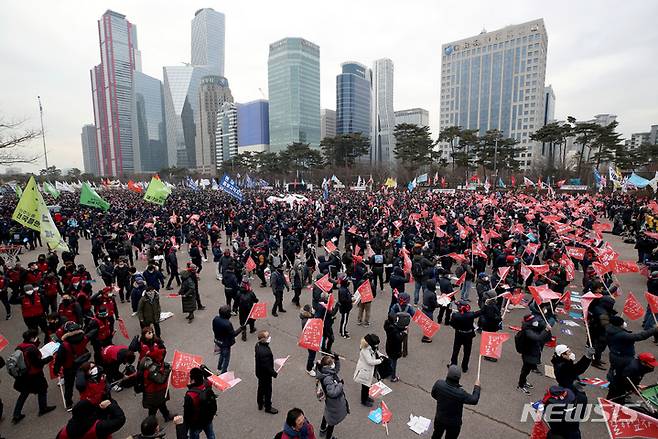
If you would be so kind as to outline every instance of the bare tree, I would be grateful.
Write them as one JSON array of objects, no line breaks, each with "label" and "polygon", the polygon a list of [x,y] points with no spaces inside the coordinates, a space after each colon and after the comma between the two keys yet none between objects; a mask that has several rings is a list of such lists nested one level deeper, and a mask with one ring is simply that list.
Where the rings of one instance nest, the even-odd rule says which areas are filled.
[{"label": "bare tree", "polygon": [[34,163],[40,156],[30,154],[24,151],[31,141],[37,138],[41,135],[41,131],[21,127],[25,121],[11,122],[6,121],[0,118],[0,165],[7,165],[23,163]]}]

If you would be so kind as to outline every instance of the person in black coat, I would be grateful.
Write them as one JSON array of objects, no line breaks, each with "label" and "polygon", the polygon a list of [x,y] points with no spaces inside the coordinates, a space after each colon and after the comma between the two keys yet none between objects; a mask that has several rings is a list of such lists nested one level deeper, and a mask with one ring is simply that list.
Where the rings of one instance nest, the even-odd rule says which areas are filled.
[{"label": "person in black coat", "polygon": [[[405,274],[402,268],[397,266],[392,269],[393,270],[389,280],[392,292],[397,289],[398,295],[405,292],[405,284],[409,282],[410,278],[409,273]],[[391,299],[391,307],[396,303],[396,299],[394,294],[392,294]]]},{"label": "person in black coat", "polygon": [[450,365],[457,365],[459,353],[462,347],[464,351],[461,367],[463,373],[468,372],[469,363],[473,339],[475,337],[474,322],[482,313],[481,311],[474,312],[470,310],[469,302],[461,301],[457,303],[458,309],[458,313],[451,315],[450,324],[455,329],[452,355]]},{"label": "person in black coat", "polygon": [[550,431],[546,437],[550,439],[552,438],[567,439],[581,439],[579,427],[580,423],[574,421],[573,411],[576,400],[574,393],[569,389],[558,386],[552,386],[549,390],[548,394],[544,402],[544,411]]},{"label": "person in black coat", "polygon": [[349,339],[350,337],[347,327],[349,315],[353,307],[352,293],[348,290],[349,281],[346,276],[342,278],[339,278],[338,303],[338,308],[341,316],[340,323],[340,334],[344,339]]},{"label": "person in black coat", "polygon": [[236,315],[237,314],[238,304],[236,298],[239,286],[236,274],[235,273],[235,269],[232,263],[223,274],[222,282],[224,286],[224,290],[226,301],[227,306],[232,309],[233,314]]},{"label": "person in black coat", "polygon": [[[240,326],[244,327],[248,324],[250,328],[249,333],[256,333],[255,320],[248,317],[254,304],[260,302],[256,295],[248,280],[244,279],[242,282],[235,300],[238,304],[239,321]],[[247,342],[247,334],[246,330],[242,330],[242,340]]]},{"label": "person in black coat", "polygon": [[172,290],[171,284],[174,279],[176,280],[178,286],[180,286],[181,282],[179,274],[179,268],[177,254],[177,246],[173,245],[168,251],[167,258],[167,265],[169,268],[170,273],[170,277],[167,283],[166,290]]},{"label": "person in black coat", "polygon": [[639,388],[642,380],[646,374],[653,372],[658,363],[654,355],[648,352],[642,352],[635,358],[619,373],[615,375],[610,383],[609,390],[606,399],[611,400],[623,405],[626,403],[626,396],[635,392],[635,388]]},{"label": "person in black coat", "polygon": [[323,320],[323,333],[321,349],[327,352],[333,352],[331,351],[335,338],[333,327],[335,317],[339,311],[339,307],[334,304],[331,310],[328,310],[329,294],[327,293],[323,293],[319,307],[315,309],[314,318],[319,318]]},{"label": "person in black coat", "polygon": [[631,362],[635,355],[635,342],[645,340],[658,333],[658,327],[654,327],[645,331],[634,333],[628,330],[625,322],[620,316],[614,316],[610,318],[610,323],[606,329],[606,338],[609,349],[610,367],[607,377],[609,381],[613,381],[614,375],[622,372],[625,367]]},{"label": "person in black coat", "polygon": [[398,317],[394,314],[390,314],[384,324],[384,328],[386,335],[385,351],[391,363],[392,371],[390,381],[395,382],[399,381],[399,378],[397,374],[397,360],[402,357],[403,343],[407,331],[407,327],[402,327],[397,324]]},{"label": "person in black coat", "polygon": [[454,439],[458,438],[462,425],[463,405],[477,405],[480,395],[481,389],[479,379],[475,381],[474,389],[472,395],[465,391],[460,384],[461,372],[458,366],[453,365],[449,367],[447,376],[445,380],[437,380],[434,385],[431,392],[432,397],[437,401],[434,422],[434,431],[431,439],[441,439],[446,432],[446,439]]},{"label": "person in black coat", "polygon": [[81,400],[72,409],[72,417],[68,422],[66,426],[61,429],[56,438],[60,438],[67,437],[71,439],[91,437],[98,438],[106,438],[122,428],[126,421],[125,414],[116,401],[112,400],[107,400],[103,401],[97,406],[86,400]]},{"label": "person in black coat", "polygon": [[272,414],[277,414],[278,410],[272,407],[272,378],[276,378],[278,375],[274,368],[274,360],[272,352],[269,345],[271,338],[268,331],[260,331],[258,334],[258,342],[255,347],[255,373],[258,380],[257,398],[258,410],[265,408],[265,412]]},{"label": "person in black coat", "polygon": [[523,362],[520,374],[517,388],[527,395],[534,386],[527,381],[527,377],[531,371],[537,367],[541,362],[541,354],[544,344],[551,339],[552,335],[550,326],[546,325],[531,314],[525,316],[521,331],[523,340],[522,359]]},{"label": "person in black coat", "polygon": [[245,327],[241,326],[238,330],[234,330],[232,323],[230,321],[231,311],[228,305],[224,305],[219,308],[218,315],[213,318],[212,325],[215,345],[219,348],[218,371],[222,374],[228,371],[230,359],[230,352],[231,348],[235,343],[235,337],[244,331]]},{"label": "person in black coat", "polygon": [[580,360],[576,361],[576,356],[567,345],[559,345],[555,347],[555,352],[551,360],[553,365],[555,378],[559,386],[565,388],[570,389],[574,394],[577,403],[584,404],[587,402],[587,397],[578,382],[579,378],[590,367],[594,353],[594,347],[586,347],[586,353],[582,356]]},{"label": "person in black coat", "polygon": [[[447,302],[447,304],[445,298],[439,305],[439,311],[437,319],[439,323],[443,320],[445,325],[449,325],[452,312],[452,306],[455,299],[453,294]],[[453,293],[454,289],[449,277],[449,272],[439,269],[440,276],[438,280],[438,285],[441,295],[445,295],[447,296]],[[445,321],[444,319],[445,314]]]},{"label": "person in black coat", "polygon": [[280,264],[271,274],[270,280],[271,286],[275,299],[272,311],[272,316],[278,317],[277,311],[284,313],[287,311],[282,306],[283,300],[284,288],[290,292],[290,287],[288,283],[285,278],[283,271],[283,268]]}]

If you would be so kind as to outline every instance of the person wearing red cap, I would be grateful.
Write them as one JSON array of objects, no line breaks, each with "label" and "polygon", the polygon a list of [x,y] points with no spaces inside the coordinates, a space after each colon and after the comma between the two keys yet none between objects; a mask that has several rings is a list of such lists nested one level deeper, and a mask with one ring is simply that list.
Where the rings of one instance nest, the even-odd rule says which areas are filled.
[{"label": "person wearing red cap", "polygon": [[609,389],[606,399],[614,401],[620,404],[625,405],[628,395],[635,393],[636,389],[639,389],[642,380],[646,374],[653,372],[658,363],[658,361],[652,353],[648,352],[642,352],[635,358],[620,372],[615,374],[610,382]]}]

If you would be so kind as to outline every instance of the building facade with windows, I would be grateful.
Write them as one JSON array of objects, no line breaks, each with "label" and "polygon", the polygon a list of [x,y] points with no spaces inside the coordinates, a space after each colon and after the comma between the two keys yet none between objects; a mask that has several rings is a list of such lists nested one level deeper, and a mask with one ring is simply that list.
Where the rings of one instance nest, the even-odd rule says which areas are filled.
[{"label": "building facade with windows", "polygon": [[231,158],[238,154],[238,115],[236,103],[231,102],[224,102],[221,106],[217,114],[216,137],[215,143],[216,147],[215,164],[217,170],[221,169],[224,163],[230,161]]},{"label": "building facade with windows", "polygon": [[328,137],[336,137],[336,111],[328,109],[321,109],[321,140]]},{"label": "building facade with windows", "polygon": [[262,99],[244,103],[237,103],[237,110],[238,146],[238,153],[250,151],[253,152],[264,152],[269,151],[269,104],[267,100]]},{"label": "building facade with windows", "polygon": [[296,142],[307,143],[314,147],[319,147],[320,139],[320,47],[302,38],[285,38],[271,44],[269,48],[268,67],[269,121],[270,149],[273,153],[285,150],[289,144]]},{"label": "building facade with windows", "polygon": [[134,72],[134,94],[133,123],[134,130],[133,137],[135,154],[139,154],[141,166],[140,172],[157,172],[167,166],[167,148],[164,106],[163,86],[160,80],[140,72]]},{"label": "building facade with windows", "polygon": [[98,176],[100,173],[98,157],[97,138],[96,126],[92,124],[87,124],[82,127],[81,137],[84,171],[86,173]]},{"label": "building facade with windows", "polygon": [[342,73],[336,76],[336,132],[338,135],[352,133],[361,133],[363,137],[370,138],[371,134],[372,98],[372,82],[371,71],[365,66],[357,62],[349,61],[341,64]]},{"label": "building facade with windows", "polygon": [[196,171],[205,174],[215,174],[216,143],[216,133],[217,115],[225,102],[233,102],[233,98],[229,86],[228,80],[223,77],[214,75],[210,75],[201,78],[198,88],[197,108],[195,112],[195,118],[196,136],[195,141]]},{"label": "building facade with windows", "polygon": [[205,8],[197,10],[191,24],[191,64],[197,66],[206,66],[211,74],[223,77],[224,73],[225,51],[225,15],[210,8]]},{"label": "building facade with windows", "polygon": [[394,108],[394,65],[392,60],[387,58],[383,58],[374,61],[372,69],[372,126],[370,160],[372,165],[383,164],[390,164],[394,159],[393,151],[395,146],[395,139],[393,132],[395,127],[396,119]]},{"label": "building facade with windows", "polygon": [[421,127],[429,126],[429,111],[421,108],[411,108],[413,109],[400,110],[395,112],[395,125],[404,123],[409,124],[413,124],[417,125]]},{"label": "building facade with windows", "polygon": [[[444,44],[442,50],[440,113],[440,130],[454,125],[469,129],[478,129],[482,135],[489,129],[498,129],[507,137],[515,138],[525,150],[518,158],[523,170],[542,160],[540,145],[530,140],[530,135],[543,126],[545,115],[545,76],[548,38],[543,19],[539,19],[489,32],[483,31],[479,35]],[[441,146],[449,151],[448,144]]]}]

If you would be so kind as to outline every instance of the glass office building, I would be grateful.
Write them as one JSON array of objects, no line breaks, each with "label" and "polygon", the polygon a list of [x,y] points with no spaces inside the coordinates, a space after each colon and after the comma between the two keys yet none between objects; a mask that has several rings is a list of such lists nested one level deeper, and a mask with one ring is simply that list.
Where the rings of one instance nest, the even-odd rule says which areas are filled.
[{"label": "glass office building", "polygon": [[212,74],[224,77],[225,43],[225,15],[210,8],[204,8],[197,11],[191,23],[191,64],[197,66],[206,66]]},{"label": "glass office building", "polygon": [[195,112],[196,138],[196,171],[205,174],[215,174],[215,151],[217,114],[224,102],[233,102],[233,97],[230,90],[228,80],[224,77],[213,75],[202,77],[198,89],[198,107]]},{"label": "glass office building", "polygon": [[351,133],[360,133],[365,137],[370,138],[371,132],[371,105],[372,89],[371,74],[370,70],[360,63],[350,62],[341,63],[342,73],[336,76],[336,131],[337,135]]},{"label": "glass office building", "polygon": [[394,68],[393,61],[386,58],[374,60],[372,71],[372,128],[370,158],[372,164],[387,164],[393,161],[395,157],[393,152],[395,145],[395,139],[393,133],[395,126],[394,95]]},{"label": "glass office building", "polygon": [[471,129],[478,129],[481,135],[489,129],[500,129],[504,136],[516,138],[526,150],[518,159],[525,170],[535,162],[542,159],[539,145],[529,139],[530,135],[544,124],[544,93],[547,45],[547,35],[543,20],[539,19],[489,32],[484,31],[476,36],[442,45],[440,129],[456,125]]},{"label": "glass office building", "polygon": [[82,127],[81,138],[83,158],[84,170],[85,173],[96,175],[100,175],[98,157],[98,153],[96,133],[96,127],[90,123]]},{"label": "glass office building", "polygon": [[216,135],[215,166],[219,171],[222,167],[223,163],[228,161],[238,153],[238,124],[237,107],[235,103],[231,102],[224,102],[221,106],[217,114]]},{"label": "glass office building", "polygon": [[320,51],[319,46],[301,38],[285,38],[270,45],[268,63],[269,121],[270,149],[273,153],[285,150],[290,143],[297,142],[307,143],[314,147],[318,147],[320,142]]},{"label": "glass office building", "polygon": [[250,102],[237,104],[238,145],[240,149],[249,147],[249,150],[259,150],[266,151],[269,147],[269,104],[267,100],[256,100]]},{"label": "glass office building", "polygon": [[137,129],[132,138],[136,141],[135,151],[140,157],[142,172],[156,172],[167,167],[167,148],[163,90],[162,81],[140,72],[135,72],[134,77],[135,99],[135,108],[133,113],[135,118],[133,126]]}]

